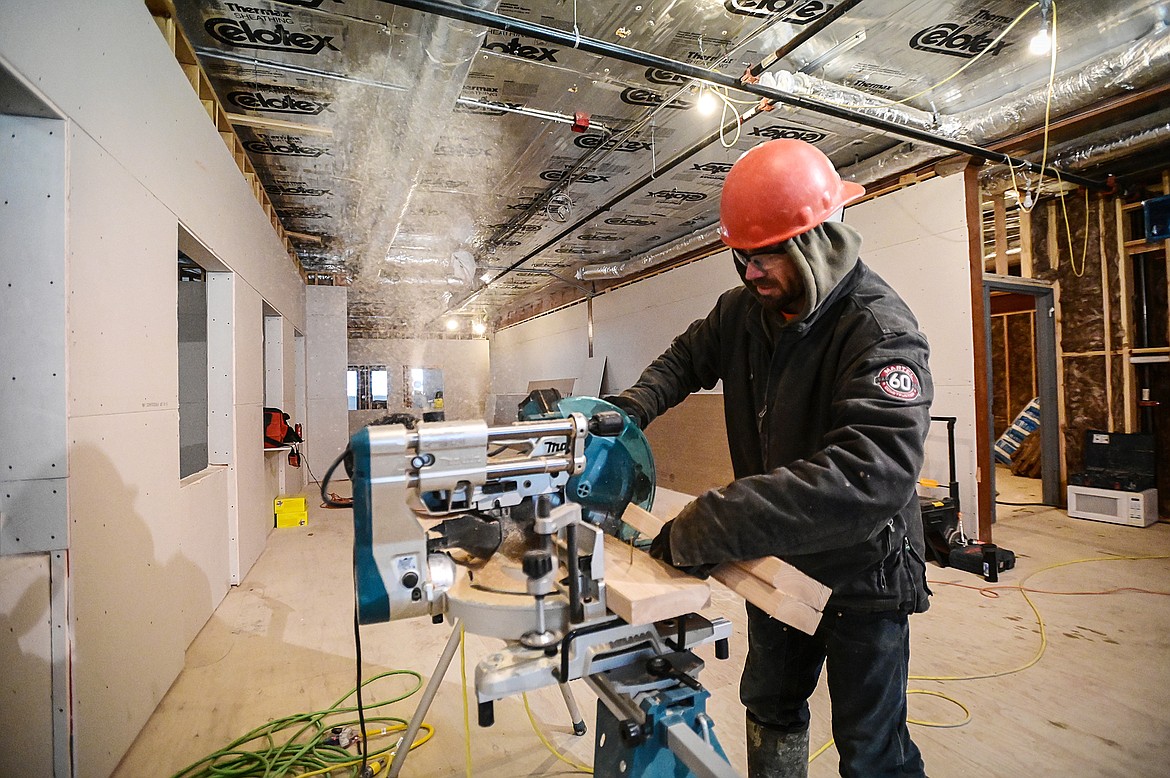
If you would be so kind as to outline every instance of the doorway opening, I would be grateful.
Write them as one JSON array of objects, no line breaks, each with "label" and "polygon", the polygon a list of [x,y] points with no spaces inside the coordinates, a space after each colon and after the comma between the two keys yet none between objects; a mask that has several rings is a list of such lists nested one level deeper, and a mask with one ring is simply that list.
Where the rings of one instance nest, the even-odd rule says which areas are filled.
[{"label": "doorway opening", "polygon": [[995,442],[1032,398],[1020,399],[1031,394],[1039,403],[1039,427],[1032,434],[1038,437],[1040,453],[1041,504],[1060,506],[1060,437],[1058,403],[1054,289],[1048,284],[1023,278],[984,275],[983,288],[988,360],[987,371],[989,429],[985,431],[990,437],[990,461],[985,464],[991,476],[992,501],[991,512],[994,522],[1000,490],[996,482],[997,468]]}]

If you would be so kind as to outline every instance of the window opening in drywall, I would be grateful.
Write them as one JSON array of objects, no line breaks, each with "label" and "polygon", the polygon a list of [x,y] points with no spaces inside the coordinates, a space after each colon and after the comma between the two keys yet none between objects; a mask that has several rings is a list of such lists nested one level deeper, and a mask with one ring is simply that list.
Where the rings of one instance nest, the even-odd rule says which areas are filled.
[{"label": "window opening in drywall", "polygon": [[350,367],[347,371],[346,376],[347,398],[347,404],[348,410],[357,410],[359,402],[359,368]]},{"label": "window opening in drywall", "polygon": [[180,250],[178,255],[178,355],[180,479],[206,469],[209,463],[208,450],[208,357],[207,274],[205,269]]},{"label": "window opening in drywall", "polygon": [[406,408],[417,408],[425,411],[442,411],[444,406],[443,374],[441,369],[412,367],[406,366],[404,370],[404,399],[403,403]]},{"label": "window opening in drywall", "polygon": [[264,382],[264,406],[285,409],[284,382],[284,347],[283,318],[277,311],[265,302],[263,306],[264,326],[263,368]]},{"label": "window opening in drywall", "polygon": [[378,410],[387,408],[390,391],[390,381],[389,372],[384,365],[358,365],[348,367],[346,376],[347,394],[347,406],[349,410]]}]

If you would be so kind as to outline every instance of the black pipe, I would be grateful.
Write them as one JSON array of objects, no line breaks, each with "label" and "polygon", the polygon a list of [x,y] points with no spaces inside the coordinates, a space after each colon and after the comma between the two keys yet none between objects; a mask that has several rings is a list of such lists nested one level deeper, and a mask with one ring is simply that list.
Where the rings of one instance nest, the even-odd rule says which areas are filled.
[{"label": "black pipe", "polygon": [[527,36],[641,66],[655,68],[700,81],[742,91],[763,98],[897,136],[934,145],[974,157],[1052,177],[1091,189],[1105,191],[1111,188],[1107,182],[1084,177],[1002,153],[901,125],[894,122],[760,85],[744,83],[738,78],[667,58],[587,37],[489,12],[456,5],[440,0],[378,0],[381,2]]}]

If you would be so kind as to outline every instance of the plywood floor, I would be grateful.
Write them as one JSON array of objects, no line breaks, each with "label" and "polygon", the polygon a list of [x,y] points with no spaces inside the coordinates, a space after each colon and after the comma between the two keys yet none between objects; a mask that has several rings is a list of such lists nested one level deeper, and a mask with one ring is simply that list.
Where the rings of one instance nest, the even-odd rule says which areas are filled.
[{"label": "plywood floor", "polygon": [[[931,611],[913,619],[912,673],[932,678],[911,681],[911,688],[948,695],[956,702],[921,693],[910,697],[911,718],[953,724],[970,711],[970,722],[956,728],[911,727],[931,776],[1163,776],[1170,761],[1170,597],[1131,590],[1170,591],[1170,560],[1119,560],[1126,556],[1170,555],[1170,524],[1137,529],[1071,519],[1058,509],[1004,505],[994,539],[1017,554],[1018,564],[987,597],[977,576],[934,567],[928,572],[935,592]],[[312,509],[308,527],[273,531],[267,549],[241,586],[233,589],[190,647],[184,669],[115,773],[120,778],[169,775],[271,718],[328,707],[354,685],[349,511]],[[472,704],[470,742],[473,775],[491,778],[573,774],[573,769],[551,756],[533,732],[519,698],[497,702],[495,727],[478,729]],[[743,715],[737,699],[737,680],[743,657],[742,604],[718,584],[710,614],[728,616],[737,626],[730,661],[715,661],[708,648],[698,651],[709,661],[700,678],[713,694],[708,708],[734,767],[744,772]],[[402,775],[409,777],[465,775],[463,708],[458,655],[426,718],[436,729],[433,739],[410,755]],[[448,627],[420,620],[362,628],[366,676],[388,669],[410,669],[429,676],[448,634]],[[530,706],[548,739],[580,763],[592,761],[592,734],[575,738],[556,688],[529,694]],[[1040,484],[1000,471],[1001,502],[1036,502]],[[830,712],[823,682],[814,699],[811,739],[815,748],[830,740]],[[1042,644],[1040,620],[1016,587],[1022,583],[1035,590],[1075,592],[1128,590],[1106,595],[1032,593],[1048,645],[1033,665]],[[468,677],[476,661],[500,645],[496,640],[467,636]],[[837,775],[837,753],[830,747],[810,767],[811,776]],[[397,676],[373,686],[366,698],[394,696],[408,684]],[[573,684],[587,722],[592,725],[594,699],[583,683]],[[417,695],[390,706],[391,712],[409,719]],[[983,680],[943,681],[939,677],[991,675]],[[1067,564],[1092,557],[1118,560]]]}]

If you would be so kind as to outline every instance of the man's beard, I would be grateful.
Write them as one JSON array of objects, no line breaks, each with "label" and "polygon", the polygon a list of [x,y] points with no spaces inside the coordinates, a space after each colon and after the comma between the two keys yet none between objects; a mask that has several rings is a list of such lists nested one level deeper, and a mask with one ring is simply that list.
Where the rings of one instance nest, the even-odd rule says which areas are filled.
[{"label": "man's beard", "polygon": [[757,297],[765,309],[777,313],[786,313],[790,315],[799,313],[804,301],[803,291],[789,293],[778,296],[763,293],[776,291],[780,288],[774,284],[762,285],[753,283],[753,288],[757,293]]}]

